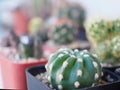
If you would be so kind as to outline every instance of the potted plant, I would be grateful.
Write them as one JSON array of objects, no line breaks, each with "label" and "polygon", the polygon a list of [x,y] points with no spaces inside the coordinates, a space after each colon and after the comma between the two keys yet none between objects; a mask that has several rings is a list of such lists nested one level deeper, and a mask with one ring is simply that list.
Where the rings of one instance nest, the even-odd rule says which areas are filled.
[{"label": "potted plant", "polygon": [[[31,66],[37,65],[44,64],[47,62],[47,59],[43,57],[42,43],[39,37],[37,36],[33,38],[28,35],[25,35],[20,38],[20,42],[18,47],[18,51],[16,52],[15,53],[16,49],[15,48],[11,49],[10,48],[6,49],[2,48],[0,52],[1,71],[2,71],[3,82],[4,88],[9,89],[16,89],[27,90],[26,80],[25,69]],[[3,51],[6,50],[5,52]]]},{"label": "potted plant", "polygon": [[[98,58],[96,55],[91,53],[86,50],[84,50],[80,52],[77,50],[73,51],[70,49],[62,49],[51,55],[51,56],[48,62],[45,66],[38,66],[30,68],[28,68],[26,72],[27,78],[28,90],[34,90],[32,89],[39,90],[39,89],[46,90],[50,90],[54,89],[61,90],[96,90],[94,89],[101,90],[105,90],[106,87],[108,90],[108,84],[109,86],[113,85],[110,83],[117,83],[114,85],[118,85],[120,84],[119,82],[118,84],[119,79],[115,74],[107,70],[102,69]],[[110,82],[105,84],[106,85],[95,86],[100,79],[102,79],[107,82]],[[103,75],[102,77],[102,72],[103,70]],[[99,89],[99,87],[101,88],[103,89]],[[117,90],[118,86],[116,88]],[[87,88],[88,87],[90,88]]]},{"label": "potted plant", "polygon": [[51,26],[50,32],[49,34],[50,40],[48,41],[48,45],[51,45],[52,48],[52,46],[55,47],[57,49],[61,48],[62,47],[67,47],[73,49],[80,48],[78,49],[83,49],[88,48],[88,50],[90,46],[88,42],[84,42],[80,41],[77,37],[78,35],[78,31],[73,24],[73,23],[70,19],[64,18],[65,19],[60,19],[56,20],[56,22],[52,25],[54,26]]},{"label": "potted plant", "polygon": [[120,42],[120,36],[119,38],[120,32],[120,20],[118,19],[114,20],[102,20],[91,23],[93,24],[87,23],[90,25],[86,26],[87,34],[89,41],[91,42],[92,50],[93,51],[100,57],[105,66],[107,65],[108,66],[114,66],[119,65],[120,59],[119,60],[120,55],[120,51],[118,47],[120,46],[119,44]]}]

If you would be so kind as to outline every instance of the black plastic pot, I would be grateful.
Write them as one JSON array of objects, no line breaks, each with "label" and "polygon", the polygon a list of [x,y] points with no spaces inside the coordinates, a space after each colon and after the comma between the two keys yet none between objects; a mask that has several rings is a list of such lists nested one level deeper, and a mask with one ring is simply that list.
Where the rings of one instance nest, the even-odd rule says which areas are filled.
[{"label": "black plastic pot", "polygon": [[114,66],[112,67],[103,67],[106,69],[118,75],[120,79],[120,66]]},{"label": "black plastic pot", "polygon": [[[37,66],[29,68],[26,70],[27,80],[28,90],[53,90],[48,87],[48,86],[41,82],[36,78],[35,77],[36,75],[41,73],[46,72],[45,67],[43,66]],[[119,77],[113,73],[108,70],[104,69],[103,70],[103,75],[102,80],[105,80],[107,83],[97,86],[87,88],[79,89],[82,90],[120,90],[120,84]],[[107,78],[111,77],[110,78],[110,79]]]}]

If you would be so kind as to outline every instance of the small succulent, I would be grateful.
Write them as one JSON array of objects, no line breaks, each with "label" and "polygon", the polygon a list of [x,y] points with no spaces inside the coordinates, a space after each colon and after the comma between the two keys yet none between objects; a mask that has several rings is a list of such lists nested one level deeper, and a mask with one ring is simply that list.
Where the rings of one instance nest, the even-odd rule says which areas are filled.
[{"label": "small succulent", "polygon": [[33,59],[33,57],[39,59],[42,57],[42,42],[40,38],[36,36],[35,38],[34,36],[34,38],[29,35],[25,35],[20,38],[20,43],[19,48],[20,58],[27,58],[25,59],[30,58],[32,57]]},{"label": "small succulent", "polygon": [[76,34],[77,30],[73,27],[71,23],[67,22],[63,23],[57,23],[57,25],[55,25],[53,30],[51,34],[51,38],[56,44],[60,45],[65,44],[69,44],[73,42],[75,39],[76,41],[77,36],[76,38]]},{"label": "small succulent", "polygon": [[114,37],[111,41],[111,52],[113,56],[114,57],[119,59],[120,57],[120,36],[116,36],[118,37]]},{"label": "small succulent", "polygon": [[20,38],[20,43],[19,48],[20,58],[25,58],[34,57],[34,47],[33,38],[27,35],[25,35]]},{"label": "small succulent", "polygon": [[42,19],[38,17],[36,17],[32,19],[29,24],[29,34],[33,36],[37,36],[36,35],[40,37],[38,38],[42,38],[40,39],[44,42],[48,39],[47,35],[47,31],[45,30],[44,23]]},{"label": "small succulent", "polygon": [[100,79],[101,75],[101,66],[98,57],[96,55],[91,53],[86,50],[81,51],[81,52],[77,50],[72,51],[71,49],[61,49],[57,51],[57,52],[50,56],[50,58],[48,62],[45,66],[48,74],[48,80],[50,80],[50,82],[53,88],[61,90],[79,90],[77,89],[88,87],[94,85]]},{"label": "small succulent", "polygon": [[38,17],[34,17],[36,18],[31,19],[29,23],[29,33],[32,35],[36,34],[37,30],[42,30],[43,32],[44,23],[42,19]]}]

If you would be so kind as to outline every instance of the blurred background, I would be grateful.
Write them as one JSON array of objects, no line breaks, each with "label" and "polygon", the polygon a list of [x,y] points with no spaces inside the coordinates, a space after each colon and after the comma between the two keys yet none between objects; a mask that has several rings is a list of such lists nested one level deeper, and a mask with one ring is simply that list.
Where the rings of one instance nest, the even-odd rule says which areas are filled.
[{"label": "blurred background", "polygon": [[[120,1],[118,0],[67,0],[0,0],[0,47],[2,51],[6,50],[3,48],[7,47],[11,47],[16,49],[17,53],[21,53],[19,59],[29,57],[28,53],[26,57],[24,50],[22,49],[26,47],[20,46],[24,44],[31,46],[27,44],[33,43],[31,41],[39,40],[37,41],[38,43],[40,40],[39,47],[42,43],[43,48],[42,49],[43,56],[41,57],[47,58],[51,52],[51,51],[45,49],[49,48],[53,50],[56,50],[62,47],[69,47],[73,49],[79,48],[80,50],[85,49],[90,49],[91,44],[88,39],[86,34],[85,25],[87,21],[97,19],[115,19],[120,17],[120,4],[119,6]],[[0,72],[0,88],[3,88],[1,74]],[[34,55],[37,59],[39,55],[34,54]],[[32,54],[30,54],[30,57],[32,57]],[[32,51],[33,53],[33,49],[31,49]],[[15,57],[15,55],[12,56]]]}]

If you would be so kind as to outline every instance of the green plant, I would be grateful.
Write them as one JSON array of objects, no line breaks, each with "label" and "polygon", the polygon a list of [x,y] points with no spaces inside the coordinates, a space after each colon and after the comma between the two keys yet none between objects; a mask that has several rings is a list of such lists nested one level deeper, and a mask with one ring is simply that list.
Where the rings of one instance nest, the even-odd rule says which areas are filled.
[{"label": "green plant", "polygon": [[34,53],[33,51],[34,49],[33,40],[30,36],[26,35],[24,37],[23,35],[20,39],[19,49],[20,57],[23,58],[33,57]]},{"label": "green plant", "polygon": [[116,36],[118,37],[114,37],[111,41],[111,52],[114,58],[116,58],[120,60],[119,57],[120,59],[120,36]]},{"label": "green plant", "polygon": [[78,25],[83,25],[83,23],[85,19],[85,12],[83,8],[83,7],[78,4],[71,4],[69,5],[68,14],[68,18],[69,18],[75,23],[80,24]]},{"label": "green plant", "polygon": [[31,20],[29,23],[29,34],[35,37],[38,36],[39,36],[40,39],[41,37],[42,42],[44,42],[48,39],[47,35],[47,31],[45,30],[44,23],[42,19],[38,17],[36,17],[32,19]]},{"label": "green plant", "polygon": [[64,90],[77,90],[81,88],[88,87],[93,85],[100,79],[101,75],[101,66],[98,57],[94,54],[91,53],[86,50],[84,50],[80,52],[77,50],[73,51],[70,49],[61,49],[52,55],[51,56],[48,62],[45,66],[48,74],[48,78],[50,81],[52,85],[55,89]]},{"label": "green plant", "polygon": [[56,25],[52,33],[51,38],[55,43],[60,45],[63,44],[69,44],[73,42],[75,39],[76,41],[76,33],[77,29],[76,31],[75,29],[72,25],[68,23],[62,23],[64,24],[59,23],[61,24]]},{"label": "green plant", "polygon": [[87,34],[88,38],[90,41],[91,42],[93,43],[91,44],[97,44],[102,42],[107,39],[110,31],[110,28],[108,22],[104,20],[99,20],[101,21],[94,22],[93,25],[92,23],[88,29],[85,30],[87,30]]},{"label": "green plant", "polygon": [[40,59],[42,56],[42,44],[41,40],[38,36],[34,37],[34,38],[28,35],[25,35],[21,37],[20,40],[19,48],[20,58],[27,58],[25,59],[33,57],[32,58],[34,57],[38,59]]}]

